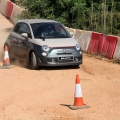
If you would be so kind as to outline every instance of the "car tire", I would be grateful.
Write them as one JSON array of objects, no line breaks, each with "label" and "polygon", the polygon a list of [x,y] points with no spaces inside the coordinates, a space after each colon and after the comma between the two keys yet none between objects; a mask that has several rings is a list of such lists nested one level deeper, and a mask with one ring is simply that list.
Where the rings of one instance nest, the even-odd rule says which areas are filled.
[{"label": "car tire", "polygon": [[30,59],[30,65],[31,69],[35,70],[39,68],[37,58],[34,52],[31,52]]}]

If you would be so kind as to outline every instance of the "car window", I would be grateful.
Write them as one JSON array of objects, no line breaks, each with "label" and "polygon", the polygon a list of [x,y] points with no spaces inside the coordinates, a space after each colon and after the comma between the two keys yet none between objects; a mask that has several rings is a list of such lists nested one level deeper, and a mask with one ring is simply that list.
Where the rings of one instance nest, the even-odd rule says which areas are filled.
[{"label": "car window", "polygon": [[13,31],[19,34],[26,33],[29,35],[27,36],[31,38],[31,33],[29,27],[26,23],[18,23],[15,27]]},{"label": "car window", "polygon": [[20,27],[21,23],[20,23],[16,24],[16,25],[13,30],[14,32],[18,33],[18,31]]},{"label": "car window", "polygon": [[64,31],[63,27],[60,26],[62,25],[56,24],[55,23],[55,28],[56,32],[60,32],[61,34],[66,35],[67,34],[65,30]]},{"label": "car window", "polygon": [[60,23],[58,23],[54,22],[56,23],[52,22],[50,23],[35,23],[31,24],[31,25],[33,32],[35,38],[40,38],[44,36],[44,37],[49,38],[70,38],[70,35],[67,31]]}]

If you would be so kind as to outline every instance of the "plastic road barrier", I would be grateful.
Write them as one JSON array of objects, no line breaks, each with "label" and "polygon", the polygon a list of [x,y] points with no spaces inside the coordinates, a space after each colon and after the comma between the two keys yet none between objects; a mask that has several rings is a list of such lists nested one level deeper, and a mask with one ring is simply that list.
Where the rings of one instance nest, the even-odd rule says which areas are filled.
[{"label": "plastic road barrier", "polygon": [[103,47],[102,54],[107,57],[111,59],[112,59],[115,51],[116,45],[118,41],[118,37],[116,36],[109,35],[105,37],[105,41]]},{"label": "plastic road barrier", "polygon": [[0,3],[0,12],[4,15],[6,15],[6,10],[7,4],[7,0],[1,0]]},{"label": "plastic road barrier", "polygon": [[76,29],[71,28],[67,27],[65,28],[69,31],[70,35],[72,32],[73,36],[74,38],[74,34]]},{"label": "plastic road barrier", "polygon": [[10,19],[14,24],[16,23],[18,19],[18,15],[20,15],[21,14],[23,10],[18,6],[15,4],[13,4],[13,8],[12,13]]},{"label": "plastic road barrier", "polygon": [[103,45],[104,41],[104,35],[102,33],[92,32],[92,34],[90,42],[88,49],[88,53],[92,53],[97,54],[102,52]]},{"label": "plastic road barrier", "polygon": [[118,40],[114,54],[113,58],[117,60],[120,60],[120,38],[119,36]]},{"label": "plastic road barrier", "polygon": [[6,17],[10,18],[12,13],[13,7],[13,3],[12,2],[8,0],[7,3],[6,13]]},{"label": "plastic road barrier", "polygon": [[74,36],[74,37],[79,44],[80,44],[81,48],[82,51],[87,52],[89,44],[91,38],[92,32],[90,31],[76,30]]}]

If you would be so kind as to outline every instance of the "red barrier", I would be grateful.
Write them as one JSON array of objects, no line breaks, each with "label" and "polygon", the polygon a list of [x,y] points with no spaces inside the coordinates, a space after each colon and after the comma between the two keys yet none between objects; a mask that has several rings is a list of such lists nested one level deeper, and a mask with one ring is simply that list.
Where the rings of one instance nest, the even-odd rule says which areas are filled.
[{"label": "red barrier", "polygon": [[105,41],[103,47],[102,54],[107,57],[111,59],[113,58],[114,53],[116,46],[116,45],[118,41],[118,37],[117,36],[113,36],[109,35],[107,37],[106,35]]},{"label": "red barrier", "polygon": [[102,51],[104,40],[104,35],[101,33],[99,33],[93,32],[91,38],[88,50],[88,53],[96,53],[94,54],[102,53]]},{"label": "red barrier", "polygon": [[13,7],[13,3],[11,1],[7,1],[7,2],[6,15],[6,17],[10,18],[12,13]]},{"label": "red barrier", "polygon": [[105,37],[104,45],[103,46],[102,53],[105,57],[109,46],[109,41],[105,40],[107,39]]}]

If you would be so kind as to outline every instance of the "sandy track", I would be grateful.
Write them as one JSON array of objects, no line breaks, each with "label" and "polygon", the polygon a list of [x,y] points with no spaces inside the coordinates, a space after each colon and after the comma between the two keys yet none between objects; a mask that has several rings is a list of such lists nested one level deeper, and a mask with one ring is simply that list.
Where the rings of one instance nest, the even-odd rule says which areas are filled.
[{"label": "sandy track", "polygon": [[[109,120],[118,120],[120,117],[120,72],[120,65],[113,63],[103,59],[101,60],[84,54],[83,63],[79,69],[67,68],[45,69],[45,68],[38,70],[30,70],[23,67],[17,66],[11,69],[0,69],[0,120]],[[74,100],[75,78],[77,73],[80,77],[84,102],[89,105],[90,105],[90,109],[74,110],[70,110],[68,106],[73,104]],[[0,15],[0,30],[0,37],[3,38],[0,45],[1,53],[1,57],[3,53],[2,50],[2,45],[10,30],[12,26],[4,17]],[[2,56],[0,65],[2,65]]]},{"label": "sandy track", "polygon": [[3,58],[3,46],[6,39],[9,34],[9,33],[11,30],[13,26],[5,17],[0,14],[0,62]]}]

